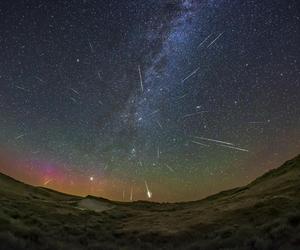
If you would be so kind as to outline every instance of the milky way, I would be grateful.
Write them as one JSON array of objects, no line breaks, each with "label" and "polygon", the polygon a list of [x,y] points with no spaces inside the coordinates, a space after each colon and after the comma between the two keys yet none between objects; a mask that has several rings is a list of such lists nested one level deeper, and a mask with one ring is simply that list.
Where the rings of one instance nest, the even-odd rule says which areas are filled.
[{"label": "milky way", "polygon": [[298,153],[300,137],[299,35],[297,31],[300,18],[294,1],[194,1],[190,0],[158,1],[62,1],[55,3],[28,0],[1,3],[0,10],[1,51],[0,86],[1,171],[27,182],[81,195],[91,194],[121,200],[151,199],[161,201],[173,201],[197,199],[220,190],[247,183],[262,173]]}]

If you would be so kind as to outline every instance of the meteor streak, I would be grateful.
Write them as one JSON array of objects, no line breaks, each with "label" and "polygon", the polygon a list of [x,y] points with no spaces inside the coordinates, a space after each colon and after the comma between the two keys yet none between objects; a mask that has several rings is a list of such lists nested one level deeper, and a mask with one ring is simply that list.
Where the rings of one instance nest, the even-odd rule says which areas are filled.
[{"label": "meteor streak", "polygon": [[133,188],[131,187],[130,197],[130,201],[133,201]]},{"label": "meteor streak", "polygon": [[28,92],[31,92],[29,90],[21,86],[16,85],[15,87],[21,90]]},{"label": "meteor streak", "polygon": [[145,180],[145,185],[147,192],[147,196],[150,200],[152,196],[152,192],[149,190],[147,182]]},{"label": "meteor streak", "polygon": [[75,103],[77,103],[76,99],[72,97],[69,98]]},{"label": "meteor streak", "polygon": [[195,141],[191,141],[192,143],[197,144],[202,146],[209,147],[209,145],[205,144]]},{"label": "meteor streak", "polygon": [[36,79],[44,83],[46,83],[46,81],[45,81],[39,77],[37,76],[35,76]]},{"label": "meteor streak", "polygon": [[208,48],[212,45],[222,36],[224,32],[220,33],[207,47]]},{"label": "meteor streak", "polygon": [[232,143],[219,140],[212,139],[203,137],[199,137],[196,136],[192,138],[196,138],[199,139],[213,142],[220,143],[228,145],[233,145],[231,146],[235,145]]},{"label": "meteor streak", "polygon": [[76,90],[72,88],[69,89],[75,93],[75,94],[79,95],[79,92]]},{"label": "meteor streak", "polygon": [[94,53],[94,50],[92,45],[90,41],[91,40],[88,40],[89,46],[91,50],[92,53]]},{"label": "meteor streak", "polygon": [[165,164],[168,169],[172,172],[174,172],[174,169],[172,168],[167,164]]},{"label": "meteor streak", "polygon": [[212,33],[204,39],[197,47],[198,48],[202,46],[212,35],[214,33]]},{"label": "meteor streak", "polygon": [[200,68],[199,66],[197,69],[196,69],[192,72],[186,77],[182,80],[182,84],[183,83],[195,74],[197,73]]},{"label": "meteor streak", "polygon": [[249,150],[237,147],[231,146],[220,144],[218,145],[220,146],[233,149],[246,152],[249,152]]},{"label": "meteor streak", "polygon": [[143,82],[141,70],[140,65],[138,65],[138,69],[140,81],[141,90],[143,93],[144,89],[143,86]]},{"label": "meteor streak", "polygon": [[22,134],[16,137],[14,138],[17,140],[22,138],[26,135],[24,134]]},{"label": "meteor streak", "polygon": [[187,114],[182,117],[182,119],[193,116],[203,114],[201,113],[206,113],[209,111],[199,111],[201,112],[190,113],[192,114]]},{"label": "meteor streak", "polygon": [[163,128],[160,122],[158,120],[157,123],[158,125],[162,130]]},{"label": "meteor streak", "polygon": [[43,184],[44,185],[46,185],[52,181],[52,179],[50,179],[46,180]]}]

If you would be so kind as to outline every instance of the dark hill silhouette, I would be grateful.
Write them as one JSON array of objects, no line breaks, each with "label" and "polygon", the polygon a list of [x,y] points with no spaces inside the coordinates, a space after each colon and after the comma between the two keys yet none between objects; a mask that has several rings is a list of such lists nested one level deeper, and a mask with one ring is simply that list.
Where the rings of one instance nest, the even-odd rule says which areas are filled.
[{"label": "dark hill silhouette", "polygon": [[81,197],[65,194],[48,189],[28,185],[0,173],[0,250],[20,249],[167,249],[300,249],[300,155],[276,169],[272,170],[245,186],[221,192],[201,200],[181,203],[155,203],[140,201],[129,203],[111,201],[106,199],[91,196]]}]

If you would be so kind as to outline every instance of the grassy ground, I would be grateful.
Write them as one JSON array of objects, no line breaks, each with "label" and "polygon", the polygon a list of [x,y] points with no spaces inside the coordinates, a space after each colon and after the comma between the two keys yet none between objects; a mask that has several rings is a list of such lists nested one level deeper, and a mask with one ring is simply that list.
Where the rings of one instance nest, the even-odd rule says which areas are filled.
[{"label": "grassy ground", "polygon": [[0,250],[19,249],[142,249],[277,249],[300,249],[300,156],[286,163],[281,167],[266,174],[247,186],[223,192],[199,201],[170,204],[162,204],[145,202],[119,203],[93,197],[85,198],[67,195],[41,188],[32,187],[16,181],[4,175],[0,175]]}]

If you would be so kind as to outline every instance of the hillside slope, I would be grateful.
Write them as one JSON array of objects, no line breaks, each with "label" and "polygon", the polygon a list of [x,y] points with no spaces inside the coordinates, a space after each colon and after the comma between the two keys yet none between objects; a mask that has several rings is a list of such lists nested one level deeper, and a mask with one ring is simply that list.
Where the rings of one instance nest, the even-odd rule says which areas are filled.
[{"label": "hillside slope", "polygon": [[199,201],[179,203],[159,203],[141,202],[123,203],[90,196],[84,198],[60,193],[52,190],[31,186],[17,181],[7,176],[0,174],[0,249],[147,249],[300,249],[300,155],[280,167],[265,174],[246,186],[222,192]]}]

